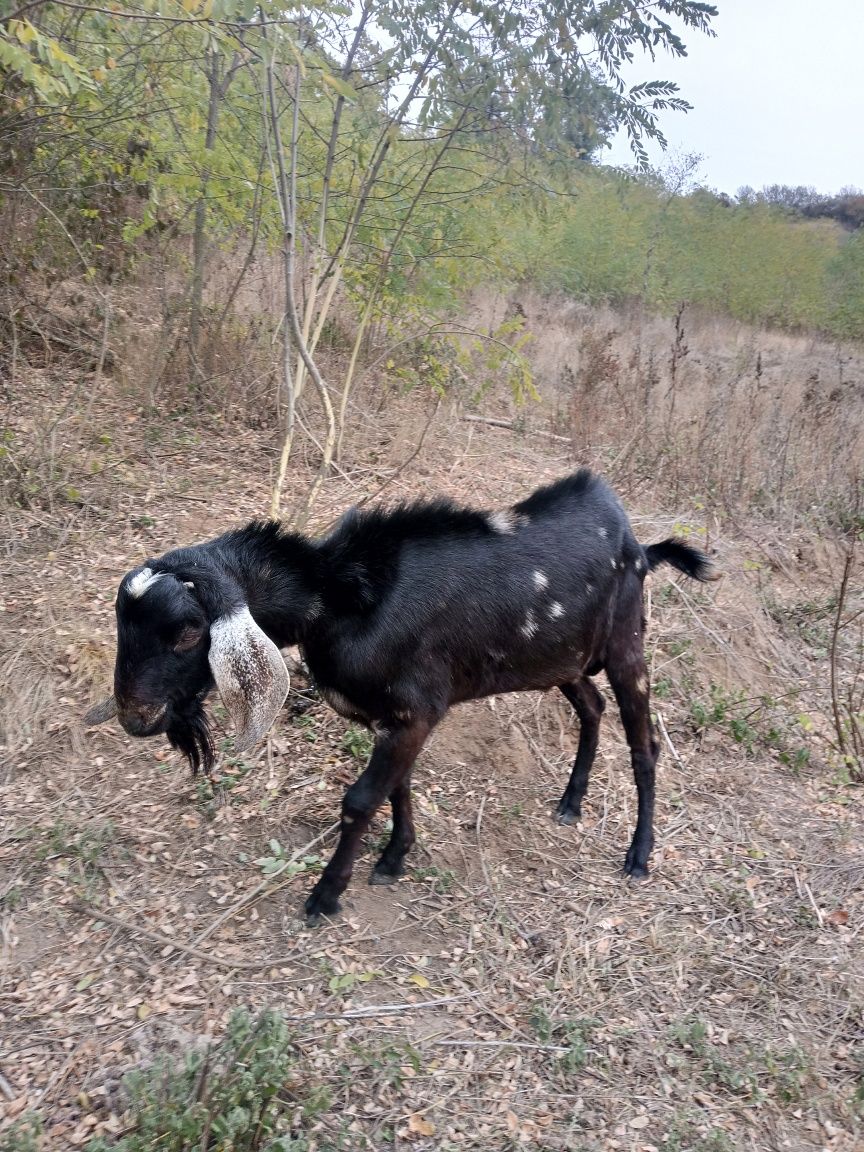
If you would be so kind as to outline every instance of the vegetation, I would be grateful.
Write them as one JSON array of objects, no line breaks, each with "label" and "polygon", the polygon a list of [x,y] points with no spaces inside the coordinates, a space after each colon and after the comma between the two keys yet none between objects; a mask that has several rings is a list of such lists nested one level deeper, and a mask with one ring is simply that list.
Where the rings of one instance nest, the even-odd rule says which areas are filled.
[{"label": "vegetation", "polygon": [[[677,1152],[860,1141],[864,1116],[860,935],[864,685],[860,486],[864,249],[860,193],[774,187],[725,197],[698,185],[698,157],[652,172],[639,165],[663,107],[684,107],[669,83],[624,87],[620,67],[645,49],[676,52],[711,28],[712,6],[686,1],[447,5],[434,0],[296,4],[236,0],[144,0],[106,4],[18,1],[0,20],[0,494],[5,521],[0,724],[5,841],[0,838],[5,1056],[0,1069],[0,1149],[11,1152],[227,1149],[291,1152],[394,1147],[602,1149],[632,1143]],[[113,584],[131,561],[269,509],[299,523],[311,513],[322,530],[350,503],[444,490],[490,506],[568,468],[571,458],[607,471],[648,539],[674,532],[716,550],[726,577],[710,595],[656,580],[646,601],[653,695],[664,756],[656,877],[635,894],[610,863],[627,834],[631,780],[613,707],[607,726],[616,762],[597,766],[578,833],[548,819],[578,735],[562,699],[511,696],[459,712],[437,736],[414,778],[421,843],[395,895],[356,885],[342,921],[316,937],[298,927],[299,893],[329,854],[334,812],[372,744],[313,697],[241,760],[225,738],[218,774],[189,785],[164,747],[127,742],[117,730],[81,735],[86,700],[111,681]],[[597,164],[603,143],[621,126],[631,133],[637,167],[615,172]]]},{"label": "vegetation", "polygon": [[310,1118],[328,1104],[326,1094],[303,1092],[294,1080],[297,1057],[291,1035],[284,1021],[275,1013],[265,1011],[256,1017],[240,1009],[232,1015],[221,1041],[188,1053],[182,1062],[163,1058],[149,1068],[129,1075],[126,1081],[130,1116],[129,1131],[117,1140],[98,1139],[89,1143],[88,1152],[149,1152],[157,1148],[166,1152],[184,1152],[207,1147],[230,1149],[234,1152],[306,1152],[308,1145],[300,1134],[304,1118]]}]

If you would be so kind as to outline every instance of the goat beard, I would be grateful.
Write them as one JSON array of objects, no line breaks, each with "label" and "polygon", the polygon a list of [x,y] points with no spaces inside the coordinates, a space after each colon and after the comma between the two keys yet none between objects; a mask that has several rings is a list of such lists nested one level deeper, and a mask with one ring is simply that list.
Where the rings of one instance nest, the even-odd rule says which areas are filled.
[{"label": "goat beard", "polygon": [[176,711],[165,731],[170,745],[187,757],[194,777],[200,770],[209,778],[215,761],[215,753],[208,720],[204,710],[201,698],[197,698],[181,712]]}]

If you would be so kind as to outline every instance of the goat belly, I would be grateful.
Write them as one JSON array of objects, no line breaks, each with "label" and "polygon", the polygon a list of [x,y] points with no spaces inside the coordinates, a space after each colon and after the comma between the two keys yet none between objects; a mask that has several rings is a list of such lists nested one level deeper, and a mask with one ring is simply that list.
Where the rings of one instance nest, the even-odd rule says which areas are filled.
[{"label": "goat belly", "polygon": [[321,695],[328,705],[341,716],[355,722],[366,723],[370,720],[368,713],[358,705],[354,703],[338,689],[316,685]]}]

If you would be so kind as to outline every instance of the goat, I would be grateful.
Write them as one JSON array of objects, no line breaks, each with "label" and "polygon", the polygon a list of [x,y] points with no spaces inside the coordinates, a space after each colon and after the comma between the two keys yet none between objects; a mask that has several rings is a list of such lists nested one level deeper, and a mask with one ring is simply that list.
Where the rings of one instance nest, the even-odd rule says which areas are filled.
[{"label": "goat", "polygon": [[387,798],[392,806],[393,831],[369,881],[389,885],[403,872],[404,859],[415,840],[410,791],[412,765],[431,731],[453,704],[501,693],[558,687],[579,715],[580,731],[576,760],[555,815],[562,825],[579,820],[606,702],[590,678],[604,669],[620,708],[638,794],[638,818],[623,868],[630,877],[644,878],[652,846],[656,763],[659,749],[650,719],[648,677],[643,648],[642,588],[646,573],[665,561],[696,580],[716,579],[707,556],[673,537],[644,548],[636,541],[620,501],[600,478],[583,470],[537,491],[511,508],[493,513],[462,508],[444,500],[345,514],[331,533],[316,540],[285,531],[275,522],[255,522],[200,545],[170,551],[125,575],[116,602],[118,637],[113,706],[92,715],[101,721],[113,710],[129,735],[146,736],[164,732],[196,769],[212,767],[214,753],[202,701],[215,684],[238,730],[235,748],[240,752],[265,735],[288,694],[288,674],[279,648],[297,643],[322,697],[342,716],[370,727],[375,737],[370,763],[343,796],[339,845],[304,905],[310,924],[337,911],[370,819]]}]

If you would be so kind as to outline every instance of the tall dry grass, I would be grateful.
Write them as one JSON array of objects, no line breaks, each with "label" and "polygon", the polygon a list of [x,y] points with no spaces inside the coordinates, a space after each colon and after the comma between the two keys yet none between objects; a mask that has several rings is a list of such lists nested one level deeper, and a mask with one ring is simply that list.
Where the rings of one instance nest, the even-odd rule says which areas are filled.
[{"label": "tall dry grass", "polygon": [[[533,337],[529,355],[543,404],[521,418],[531,425],[545,422],[552,431],[572,438],[575,456],[612,474],[613,478],[652,489],[659,501],[677,504],[684,494],[735,514],[751,511],[792,523],[814,509],[839,525],[851,504],[864,459],[864,349],[812,337],[759,329],[682,306],[671,319],[647,314],[637,302],[622,310],[590,307],[523,291],[518,299]],[[486,297],[475,300],[476,316],[491,327],[513,306],[511,299]]]}]

